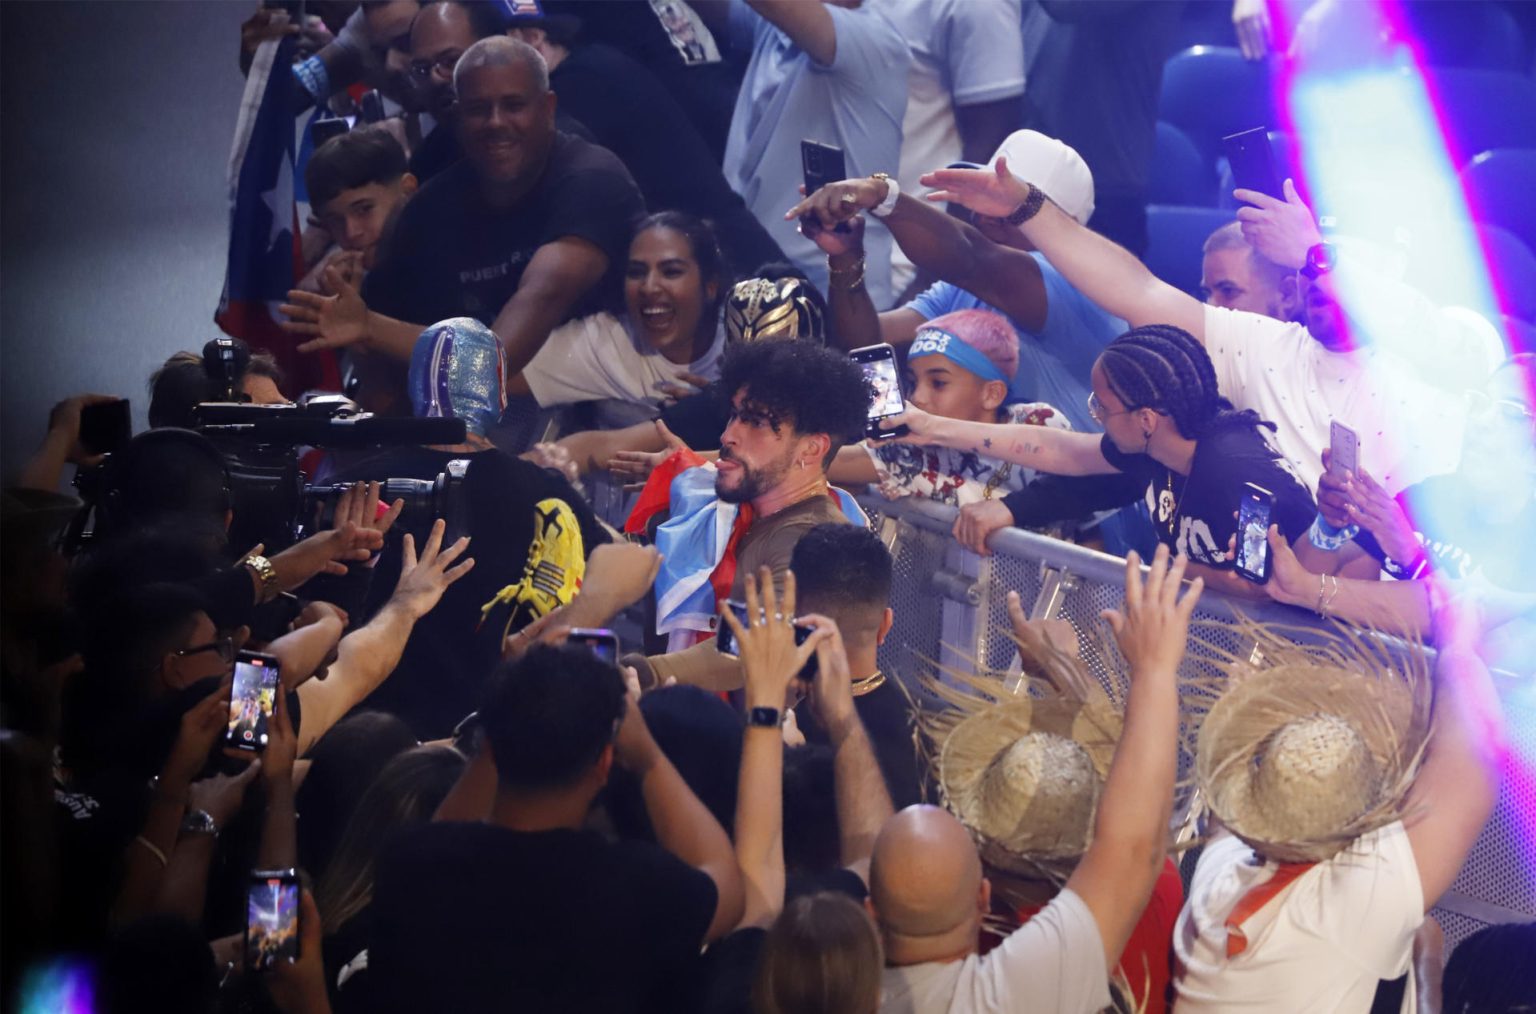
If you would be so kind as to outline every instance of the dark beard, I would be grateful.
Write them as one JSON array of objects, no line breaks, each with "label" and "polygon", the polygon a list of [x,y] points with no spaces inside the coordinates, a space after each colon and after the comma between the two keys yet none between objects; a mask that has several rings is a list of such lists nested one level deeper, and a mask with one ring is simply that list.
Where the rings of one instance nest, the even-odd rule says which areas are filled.
[{"label": "dark beard", "polygon": [[717,474],[715,489],[718,499],[725,503],[738,504],[749,502],[758,496],[762,491],[758,475],[742,463],[737,461],[741,469],[741,482],[733,489],[723,490],[720,485],[720,478]]}]

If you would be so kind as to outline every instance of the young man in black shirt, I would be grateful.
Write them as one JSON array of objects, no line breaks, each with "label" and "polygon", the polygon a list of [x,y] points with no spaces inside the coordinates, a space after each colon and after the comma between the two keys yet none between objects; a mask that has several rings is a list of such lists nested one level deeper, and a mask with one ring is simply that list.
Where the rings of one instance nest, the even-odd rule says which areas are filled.
[{"label": "young man in black shirt", "polygon": [[[369,962],[385,1010],[645,1011],[674,1009],[675,993],[704,942],[725,934],[742,915],[741,876],[729,838],[655,744],[636,704],[627,697],[620,673],[584,648],[537,646],[501,671],[481,713],[485,744],[440,814],[453,813],[464,788],[493,774],[496,794],[486,823],[439,822],[401,837],[381,857],[374,885],[375,934]],[[615,762],[638,775],[659,846],[636,842],[612,843],[581,826]]]},{"label": "young man in black shirt", "polygon": [[[789,567],[797,582],[799,613],[824,615],[834,620],[840,630],[852,680],[853,705],[869,738],[895,807],[901,808],[918,802],[921,794],[907,701],[893,674],[882,673],[877,661],[878,650],[892,628],[894,618],[889,603],[893,569],[888,551],[873,532],[855,525],[823,524],[811,529],[794,546]],[[796,710],[798,725],[809,743],[829,743],[829,735],[804,701]]]},{"label": "young man in black shirt", "polygon": [[424,185],[403,212],[377,267],[368,275],[361,292],[344,286],[333,298],[293,291],[288,330],[314,338],[300,348],[308,351],[357,345],[406,360],[425,325],[456,316],[471,316],[493,327],[506,350],[508,375],[523,370],[560,322],[595,312],[616,283],[633,224],[645,207],[622,162],[606,150],[555,130],[556,100],[542,58],[524,42],[496,36],[471,45],[456,65],[457,119],[465,159]]}]

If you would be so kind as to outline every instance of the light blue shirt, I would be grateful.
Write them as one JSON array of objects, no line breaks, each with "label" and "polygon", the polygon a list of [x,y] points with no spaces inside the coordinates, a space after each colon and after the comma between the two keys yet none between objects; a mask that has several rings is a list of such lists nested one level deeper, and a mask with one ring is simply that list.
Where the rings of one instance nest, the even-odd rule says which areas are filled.
[{"label": "light blue shirt", "polygon": [[[1010,317],[1020,340],[1019,367],[1010,386],[1011,397],[1028,402],[1047,402],[1065,414],[1077,431],[1095,432],[1101,429],[1087,411],[1091,366],[1108,343],[1129,329],[1124,321],[1105,312],[1075,288],[1039,253],[1032,254],[1042,273],[1047,296],[1046,323],[1039,332],[1032,332]],[[1002,314],[998,309],[966,291],[941,280],[926,290],[906,306],[929,320],[957,310],[980,309]]]},{"label": "light blue shirt", "polygon": [[[817,64],[782,32],[740,2],[732,8],[732,33],[751,34],[752,53],[738,97],[724,160],[725,178],[788,256],[825,293],[828,277],[825,255],[798,231],[798,223],[782,216],[800,200],[797,189],[803,181],[800,141],[813,140],[843,148],[848,177],[866,176],[879,170],[895,174],[899,165],[910,53],[902,36],[874,1],[856,9],[825,5],[836,26],[836,54],[831,66]],[[890,276],[891,234],[867,216],[865,283],[877,308],[888,308],[893,299]]]}]

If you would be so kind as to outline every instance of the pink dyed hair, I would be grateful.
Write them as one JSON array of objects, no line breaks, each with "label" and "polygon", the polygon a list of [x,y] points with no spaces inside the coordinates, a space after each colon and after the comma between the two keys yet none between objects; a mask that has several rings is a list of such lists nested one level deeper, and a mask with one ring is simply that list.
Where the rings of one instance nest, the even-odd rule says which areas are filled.
[{"label": "pink dyed hair", "polygon": [[936,329],[952,335],[979,351],[1008,378],[1014,378],[1019,362],[1019,341],[1016,331],[1007,319],[998,313],[976,309],[965,309],[942,315],[919,326],[918,331]]}]

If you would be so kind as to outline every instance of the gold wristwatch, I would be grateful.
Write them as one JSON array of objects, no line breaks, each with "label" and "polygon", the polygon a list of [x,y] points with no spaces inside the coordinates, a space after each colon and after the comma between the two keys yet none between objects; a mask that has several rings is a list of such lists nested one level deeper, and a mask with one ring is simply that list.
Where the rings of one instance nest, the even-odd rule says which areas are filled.
[{"label": "gold wristwatch", "polygon": [[269,559],[261,555],[250,555],[241,561],[243,565],[251,570],[259,580],[260,593],[259,602],[265,602],[273,598],[279,593],[278,576],[275,568]]}]

